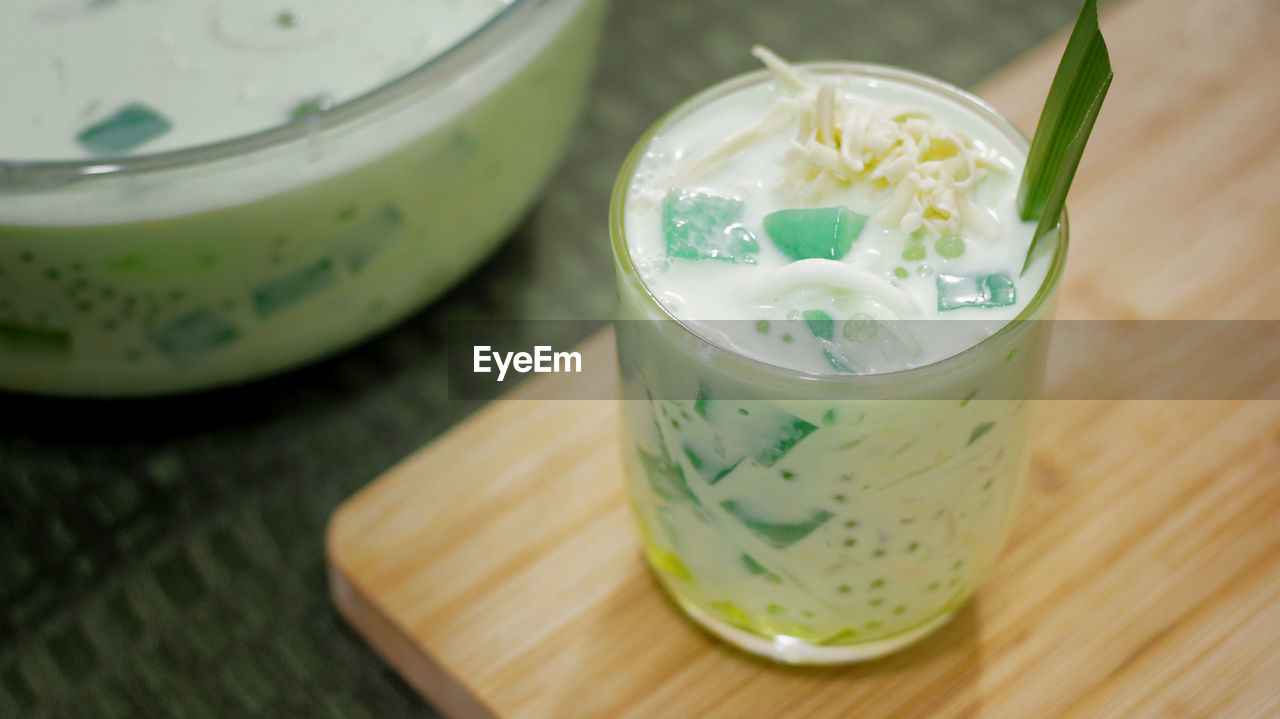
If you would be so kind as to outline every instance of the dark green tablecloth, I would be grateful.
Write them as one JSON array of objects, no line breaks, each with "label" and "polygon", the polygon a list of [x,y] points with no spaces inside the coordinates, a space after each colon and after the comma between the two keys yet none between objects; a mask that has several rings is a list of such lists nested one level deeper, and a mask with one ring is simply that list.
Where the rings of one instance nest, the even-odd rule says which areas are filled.
[{"label": "dark green tablecloth", "polygon": [[448,318],[571,318],[603,321],[611,315],[613,298],[605,216],[613,177],[630,145],[653,120],[679,100],[718,80],[756,66],[746,50],[761,41],[791,60],[854,59],[902,64],[968,87],[1074,19],[1078,0],[920,0],[916,1],[616,0],[604,35],[593,95],[571,151],[541,202],[493,259],[436,305],[370,343],[321,364],[253,385],[180,399],[124,402],[57,401],[0,394],[0,717],[430,717],[436,714],[390,671],[334,613],[327,596],[321,532],[336,505],[389,466],[474,410],[477,404],[447,401],[443,343]]}]

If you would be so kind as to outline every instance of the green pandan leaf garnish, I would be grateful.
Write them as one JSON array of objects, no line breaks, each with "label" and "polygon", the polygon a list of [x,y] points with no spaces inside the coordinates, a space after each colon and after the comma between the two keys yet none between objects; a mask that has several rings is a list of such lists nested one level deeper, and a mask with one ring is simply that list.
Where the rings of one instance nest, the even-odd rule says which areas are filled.
[{"label": "green pandan leaf garnish", "polygon": [[1098,24],[1096,0],[1086,0],[1066,47],[1050,89],[1034,135],[1018,193],[1018,208],[1023,221],[1039,220],[1022,269],[1024,274],[1042,238],[1056,226],[1064,208],[1067,194],[1102,103],[1113,77],[1107,49]]}]

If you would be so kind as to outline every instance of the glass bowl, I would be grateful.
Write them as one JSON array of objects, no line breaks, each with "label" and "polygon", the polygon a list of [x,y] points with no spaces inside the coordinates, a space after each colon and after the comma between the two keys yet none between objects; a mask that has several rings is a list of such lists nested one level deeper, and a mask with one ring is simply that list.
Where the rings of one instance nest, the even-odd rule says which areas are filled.
[{"label": "glass bowl", "polygon": [[334,352],[385,328],[437,297],[490,253],[526,211],[560,160],[585,97],[606,0],[516,0],[470,35],[409,73],[319,114],[253,134],[191,148],[112,159],[41,162],[0,161],[0,389],[71,396],[135,396],[191,391],[264,376]]}]

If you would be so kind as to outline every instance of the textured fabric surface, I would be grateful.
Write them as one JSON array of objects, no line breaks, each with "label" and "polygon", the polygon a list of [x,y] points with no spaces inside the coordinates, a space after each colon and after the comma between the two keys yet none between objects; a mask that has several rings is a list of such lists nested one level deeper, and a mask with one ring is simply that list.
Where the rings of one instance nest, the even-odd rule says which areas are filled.
[{"label": "textured fabric surface", "polygon": [[433,307],[373,341],[319,365],[244,387],[178,399],[120,402],[57,401],[0,394],[0,717],[436,717],[338,618],[327,598],[322,539],[326,518],[339,503],[389,466],[476,409],[476,403],[447,401],[443,345],[448,318],[584,318],[583,333],[611,316],[613,297],[606,222],[608,198],[618,166],[643,129],[682,98],[755,64],[746,51],[761,41],[791,60],[850,59],[897,63],[969,87],[1075,18],[1078,0],[917,0],[911,1],[615,0],[602,45],[593,95],[569,155],[537,207],[491,261]]}]

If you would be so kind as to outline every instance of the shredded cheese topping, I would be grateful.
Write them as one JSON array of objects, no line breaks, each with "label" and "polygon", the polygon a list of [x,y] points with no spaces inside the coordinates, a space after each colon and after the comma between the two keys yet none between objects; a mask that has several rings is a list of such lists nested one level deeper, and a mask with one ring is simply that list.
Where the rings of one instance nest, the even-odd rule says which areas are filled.
[{"label": "shredded cheese topping", "polygon": [[994,215],[971,200],[968,193],[991,171],[1006,172],[998,156],[961,131],[935,123],[927,111],[901,106],[868,107],[837,91],[833,82],[823,82],[789,64],[762,45],[751,49],[781,84],[793,88],[793,94],[780,98],[758,122],[736,133],[683,166],[670,181],[674,186],[718,168],[743,148],[798,121],[799,131],[781,162],[786,172],[781,189],[812,205],[829,194],[861,184],[884,195],[874,219],[883,226],[909,233],[922,229],[936,236],[966,232],[981,238],[997,238],[1000,229]]}]

